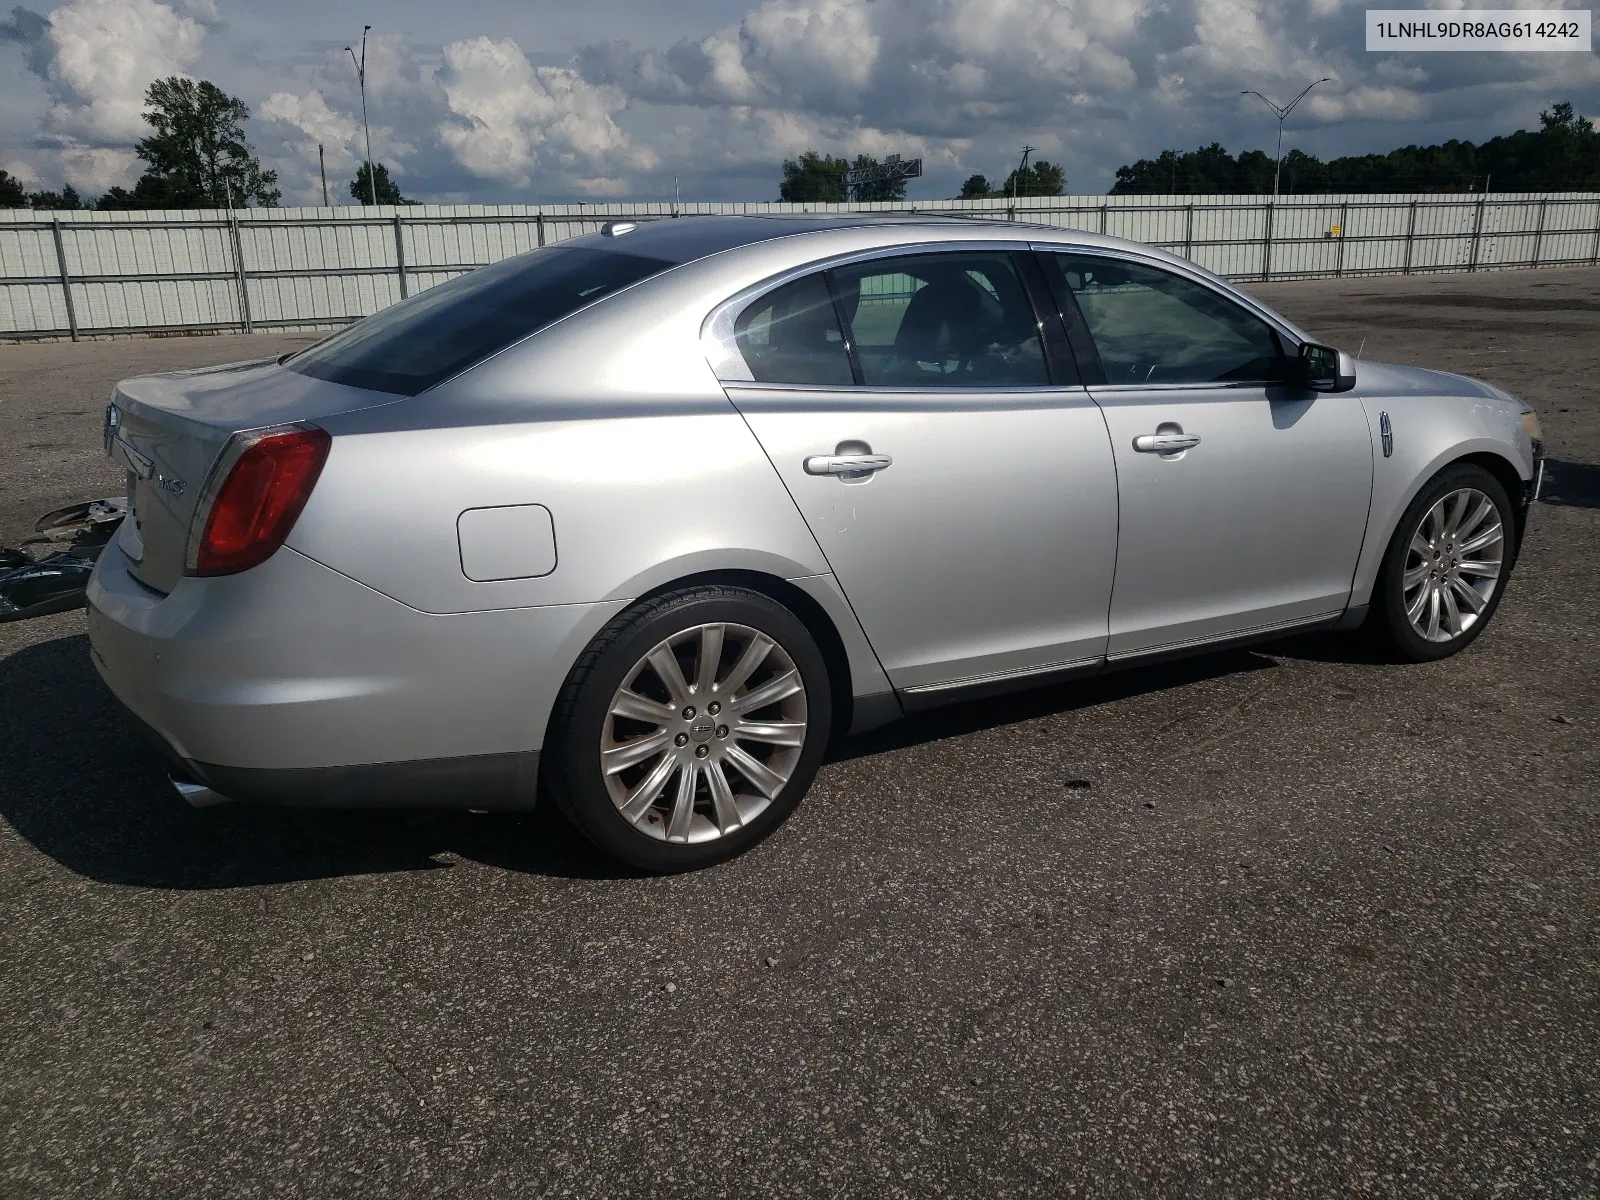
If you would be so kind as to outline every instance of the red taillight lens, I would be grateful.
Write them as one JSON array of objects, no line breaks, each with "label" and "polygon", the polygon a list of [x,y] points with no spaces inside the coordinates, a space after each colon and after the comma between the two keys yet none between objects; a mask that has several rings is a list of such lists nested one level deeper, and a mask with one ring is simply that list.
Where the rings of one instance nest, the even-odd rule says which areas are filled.
[{"label": "red taillight lens", "polygon": [[331,445],[330,435],[318,428],[302,428],[271,434],[255,441],[240,453],[217,492],[205,519],[204,529],[193,556],[191,573],[202,576],[234,573],[256,566],[270,557],[286,539],[305,504],[325,462]]}]

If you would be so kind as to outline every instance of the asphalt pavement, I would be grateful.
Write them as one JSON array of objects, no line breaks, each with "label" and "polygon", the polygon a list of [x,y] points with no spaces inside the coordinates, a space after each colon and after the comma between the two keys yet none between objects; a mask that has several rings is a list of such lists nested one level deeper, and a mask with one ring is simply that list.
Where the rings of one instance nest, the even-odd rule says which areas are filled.
[{"label": "asphalt pavement", "polygon": [[[331,813],[183,806],[93,674],[79,612],[0,627],[0,1197],[957,1196],[1581,1196],[1600,1188],[1600,823],[1600,269],[1281,283],[1257,291],[1307,328],[1370,359],[1433,365],[1494,380],[1538,407],[1555,465],[1504,602],[1487,633],[1461,657],[1425,666],[1384,663],[1352,637],[1308,637],[934,713],[839,747],[792,822],[752,854],[711,871],[661,880],[618,873],[549,814]],[[100,413],[117,376],[279,352],[295,339],[227,336],[0,347],[0,543],[13,544],[42,510],[121,487],[99,450]]]}]

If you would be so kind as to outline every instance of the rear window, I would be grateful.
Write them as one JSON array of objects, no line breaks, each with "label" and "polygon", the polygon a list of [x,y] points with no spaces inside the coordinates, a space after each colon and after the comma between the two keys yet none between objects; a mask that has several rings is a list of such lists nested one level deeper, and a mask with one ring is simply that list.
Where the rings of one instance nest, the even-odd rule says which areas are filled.
[{"label": "rear window", "polygon": [[300,373],[353,387],[414,396],[509,344],[610,293],[676,265],[670,261],[590,248],[557,246],[544,248],[467,273],[383,310],[294,356],[284,365]]}]

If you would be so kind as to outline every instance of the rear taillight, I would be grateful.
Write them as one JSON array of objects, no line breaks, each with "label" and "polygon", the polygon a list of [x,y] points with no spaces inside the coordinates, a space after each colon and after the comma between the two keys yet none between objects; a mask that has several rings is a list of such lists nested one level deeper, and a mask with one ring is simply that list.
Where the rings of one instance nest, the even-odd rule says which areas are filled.
[{"label": "rear taillight", "polygon": [[282,545],[306,503],[329,453],[332,438],[323,430],[308,426],[292,426],[237,434],[223,451],[195,518],[202,532],[189,541],[187,573],[202,576],[224,575],[249,569],[266,560]]}]

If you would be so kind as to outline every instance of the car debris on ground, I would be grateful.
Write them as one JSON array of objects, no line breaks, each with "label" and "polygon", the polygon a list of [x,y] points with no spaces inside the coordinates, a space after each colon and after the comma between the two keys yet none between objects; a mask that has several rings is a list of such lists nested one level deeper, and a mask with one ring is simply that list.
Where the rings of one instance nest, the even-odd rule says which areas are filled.
[{"label": "car debris on ground", "polygon": [[89,578],[103,549],[119,529],[128,509],[124,497],[110,497],[72,505],[47,513],[35,523],[35,535],[25,539],[17,549],[0,546],[0,622],[12,621],[84,607]]}]

